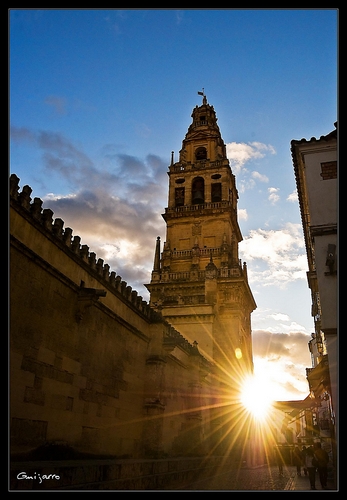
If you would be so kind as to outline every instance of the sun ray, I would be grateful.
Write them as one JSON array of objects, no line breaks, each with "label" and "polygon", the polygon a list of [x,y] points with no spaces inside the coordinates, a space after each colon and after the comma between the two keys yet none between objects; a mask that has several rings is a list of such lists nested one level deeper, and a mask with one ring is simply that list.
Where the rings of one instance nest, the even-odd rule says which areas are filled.
[{"label": "sun ray", "polygon": [[[150,423],[160,419],[165,427],[172,418],[180,417],[185,428],[187,439],[185,451],[194,450],[195,442],[193,436],[191,449],[189,439],[202,429],[202,421],[206,418],[210,423],[203,437],[204,452],[206,461],[213,455],[219,455],[221,459],[221,465],[232,456],[235,460],[235,467],[241,468],[258,460],[270,464],[275,437],[271,422],[275,410],[267,400],[267,414],[265,410],[265,402],[268,390],[263,375],[252,375],[243,362],[238,363],[237,355],[233,360],[229,360],[229,365],[216,363],[214,372],[205,390],[198,394],[189,390],[183,395],[186,402],[186,407],[171,411],[167,406],[164,413],[148,414],[128,422],[119,422],[111,427],[118,430],[124,425],[135,425],[141,420]],[[164,392],[162,396],[164,402],[167,395]]]}]

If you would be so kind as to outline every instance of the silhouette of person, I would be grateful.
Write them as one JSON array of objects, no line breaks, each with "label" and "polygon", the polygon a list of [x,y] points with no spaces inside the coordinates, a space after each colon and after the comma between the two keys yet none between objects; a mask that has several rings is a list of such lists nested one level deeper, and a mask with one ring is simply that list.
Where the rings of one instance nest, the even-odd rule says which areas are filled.
[{"label": "silhouette of person", "polygon": [[302,455],[298,446],[295,446],[294,450],[293,451],[293,463],[296,467],[296,471],[298,476],[301,476],[302,457]]},{"label": "silhouette of person", "polygon": [[302,461],[303,465],[304,475],[307,476],[307,469],[305,463],[306,448],[307,447],[303,446],[301,454],[302,454]]},{"label": "silhouette of person", "polygon": [[283,464],[284,462],[280,447],[278,445],[275,449],[276,462],[278,466],[280,476],[283,476]]},{"label": "silhouette of person", "polygon": [[322,489],[326,489],[327,487],[327,466],[329,459],[328,453],[321,447],[321,443],[317,442],[314,446],[314,455],[318,462],[317,468],[319,476]]},{"label": "silhouette of person", "polygon": [[315,458],[314,456],[313,447],[310,447],[306,449],[305,458],[305,465],[307,469],[310,483],[311,490],[315,490],[316,489],[315,484],[315,478],[316,466],[314,463]]}]

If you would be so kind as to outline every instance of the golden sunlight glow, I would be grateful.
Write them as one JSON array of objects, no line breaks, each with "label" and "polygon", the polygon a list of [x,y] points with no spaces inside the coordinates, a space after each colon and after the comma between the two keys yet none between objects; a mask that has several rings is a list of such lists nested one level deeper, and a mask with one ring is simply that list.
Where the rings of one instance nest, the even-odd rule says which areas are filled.
[{"label": "golden sunlight glow", "polygon": [[235,351],[235,355],[237,359],[241,359],[242,357],[242,352],[240,348],[236,348]]},{"label": "golden sunlight glow", "polygon": [[245,379],[241,391],[241,403],[248,412],[255,420],[262,421],[266,420],[272,405],[271,391],[269,391],[269,387],[263,377],[252,375]]}]

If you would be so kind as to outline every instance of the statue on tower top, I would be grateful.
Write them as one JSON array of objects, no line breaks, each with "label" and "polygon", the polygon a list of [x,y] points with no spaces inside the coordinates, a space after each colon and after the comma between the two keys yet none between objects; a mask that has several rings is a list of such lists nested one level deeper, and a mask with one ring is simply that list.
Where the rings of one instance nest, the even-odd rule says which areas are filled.
[{"label": "statue on tower top", "polygon": [[204,92],[204,88],[202,88],[202,92],[200,91],[196,92],[199,93],[197,94],[203,96],[203,104],[205,105],[207,104],[207,100],[206,96]]}]

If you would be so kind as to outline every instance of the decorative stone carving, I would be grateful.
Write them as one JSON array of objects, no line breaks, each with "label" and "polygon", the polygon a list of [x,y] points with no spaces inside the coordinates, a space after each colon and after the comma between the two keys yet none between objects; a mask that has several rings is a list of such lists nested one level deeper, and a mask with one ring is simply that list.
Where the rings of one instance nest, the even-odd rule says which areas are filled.
[{"label": "decorative stone carving", "polygon": [[199,222],[192,224],[192,234],[193,236],[200,235],[201,235],[201,223]]}]

